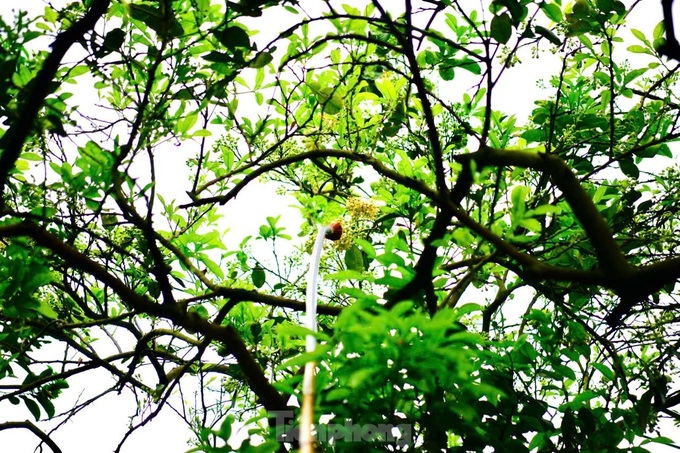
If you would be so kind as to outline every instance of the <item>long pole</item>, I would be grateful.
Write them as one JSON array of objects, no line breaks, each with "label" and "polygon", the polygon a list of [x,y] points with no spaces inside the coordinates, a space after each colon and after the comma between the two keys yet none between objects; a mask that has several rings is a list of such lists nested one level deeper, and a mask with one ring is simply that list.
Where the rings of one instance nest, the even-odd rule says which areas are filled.
[{"label": "long pole", "polygon": [[[342,227],[338,222],[334,222],[329,226],[320,226],[314,247],[308,275],[306,298],[306,327],[313,333],[317,333],[317,293],[319,268],[323,245],[325,239],[338,240],[342,233]],[[301,416],[300,423],[300,453],[314,453],[314,436],[313,432],[315,387],[315,377],[316,363],[312,359],[305,364],[303,380]],[[309,333],[306,338],[306,353],[312,353],[316,348],[316,336]]]}]

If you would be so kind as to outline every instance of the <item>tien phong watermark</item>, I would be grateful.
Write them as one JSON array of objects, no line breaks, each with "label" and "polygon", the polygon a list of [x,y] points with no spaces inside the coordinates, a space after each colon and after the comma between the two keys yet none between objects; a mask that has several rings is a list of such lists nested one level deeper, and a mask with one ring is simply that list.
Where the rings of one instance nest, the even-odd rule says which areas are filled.
[{"label": "tien phong watermark", "polygon": [[[348,419],[340,423],[333,423],[334,419],[327,423],[314,425],[315,439],[319,442],[360,442],[389,443],[400,445],[408,445],[412,439],[412,426],[408,424],[358,424]],[[299,440],[299,430],[295,423],[295,416],[293,411],[280,411],[269,413],[269,419],[274,421],[276,440],[280,442],[294,442]]]}]

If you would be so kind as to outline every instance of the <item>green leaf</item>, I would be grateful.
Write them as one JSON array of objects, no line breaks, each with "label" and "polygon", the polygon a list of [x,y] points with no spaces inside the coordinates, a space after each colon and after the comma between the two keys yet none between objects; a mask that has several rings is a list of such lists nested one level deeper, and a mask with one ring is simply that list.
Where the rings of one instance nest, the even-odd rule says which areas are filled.
[{"label": "green leaf", "polygon": [[572,407],[578,407],[582,404],[600,396],[597,392],[590,390],[586,390],[575,397],[572,403],[571,402]]},{"label": "green leaf", "polygon": [[593,26],[588,22],[584,20],[577,20],[567,24],[567,36],[579,36],[585,33],[591,32],[593,30]]},{"label": "green leaf", "polygon": [[549,205],[541,205],[530,211],[532,215],[536,215],[539,216],[549,214],[558,214],[562,213],[563,209],[558,206]]},{"label": "green leaf", "polygon": [[634,152],[635,156],[643,158],[652,158],[658,155],[672,158],[672,153],[669,148],[667,144],[659,144],[645,147],[638,150]]},{"label": "green leaf", "polygon": [[606,89],[602,91],[602,92],[600,101],[602,110],[606,111],[610,108],[610,104],[612,97],[612,91],[608,89]]},{"label": "green leaf", "polygon": [[502,44],[506,44],[509,40],[512,33],[512,21],[511,17],[507,13],[503,13],[503,14],[495,16],[494,17],[491,22],[490,29],[490,35],[498,42]]},{"label": "green leaf", "polygon": [[230,26],[223,30],[216,32],[215,35],[221,44],[232,50],[236,48],[251,48],[250,39],[248,33],[242,28],[238,26]]},{"label": "green leaf", "polygon": [[232,170],[234,162],[234,151],[226,147],[225,146],[222,150],[221,156],[222,158],[222,162],[225,168],[225,171],[229,172]]},{"label": "green leaf", "polygon": [[230,439],[232,431],[232,426],[236,418],[231,414],[229,414],[220,425],[219,435],[223,440],[227,441]]},{"label": "green leaf", "polygon": [[651,45],[645,34],[641,31],[636,29],[630,29],[631,33],[639,40],[645,44],[648,46],[646,47],[651,47]]},{"label": "green leaf", "polygon": [[284,322],[277,326],[277,334],[286,336],[291,337],[296,337],[300,339],[305,339],[309,335],[314,335],[314,332],[304,326],[294,323],[288,322]]},{"label": "green leaf", "polygon": [[50,399],[45,396],[41,394],[37,394],[37,400],[43,408],[46,413],[48,419],[50,419],[54,417],[55,413],[55,408],[53,404],[50,400]]},{"label": "green leaf", "polygon": [[455,308],[456,313],[459,318],[470,313],[483,311],[483,307],[477,303],[466,303],[462,305]]},{"label": "green leaf", "polygon": [[365,269],[363,255],[360,249],[356,245],[352,245],[348,250],[346,250],[344,259],[347,269],[361,272]]},{"label": "green leaf", "polygon": [[260,265],[256,265],[252,270],[251,279],[255,287],[258,288],[262,287],[265,283],[266,279],[266,275],[264,269]]},{"label": "green leaf", "polygon": [[323,102],[324,112],[328,114],[333,115],[338,114],[342,109],[344,105],[344,102],[341,96],[336,92],[331,95],[327,100]]},{"label": "green leaf", "polygon": [[40,420],[41,411],[37,403],[33,400],[27,397],[21,397],[24,402],[24,403],[31,413],[37,422],[38,421]]},{"label": "green leaf", "polygon": [[353,372],[350,376],[348,380],[348,386],[355,389],[364,385],[364,382],[370,379],[377,372],[373,367],[368,368],[359,369]]},{"label": "green leaf", "polygon": [[344,102],[337,87],[331,86],[326,86],[322,87],[320,83],[315,81],[311,81],[306,84],[314,94],[318,102],[323,105],[324,112],[333,115],[339,113],[342,109],[344,105]]},{"label": "green leaf", "polygon": [[572,8],[572,13],[579,17],[584,17],[592,14],[592,10],[588,0],[576,0]]},{"label": "green leaf", "polygon": [[638,68],[640,69],[635,69],[630,71],[625,74],[624,79],[624,84],[627,84],[638,77],[646,73],[649,69],[650,68]]},{"label": "green leaf", "polygon": [[622,9],[622,5],[620,1],[610,0],[594,0],[597,7],[601,12],[606,13],[614,12],[621,13],[625,12],[625,5]]},{"label": "green leaf", "polygon": [[596,362],[592,364],[592,366],[599,371],[608,379],[615,382],[616,376],[613,370],[606,365],[598,362]]},{"label": "green leaf", "polygon": [[381,93],[384,98],[389,101],[397,100],[398,94],[395,86],[389,78],[385,77],[380,78],[375,80],[376,87]]},{"label": "green leaf", "polygon": [[666,445],[675,446],[676,442],[672,439],[667,437],[661,436],[657,436],[655,437],[646,439],[640,443],[643,445],[649,443],[657,443]]},{"label": "green leaf", "polygon": [[188,310],[188,312],[193,313],[195,313],[200,317],[204,319],[209,319],[210,316],[208,311],[204,306],[200,305],[192,305]]},{"label": "green leaf", "polygon": [[31,309],[44,316],[51,319],[58,319],[58,315],[50,305],[46,301],[42,300],[38,300],[38,305],[34,307],[31,307]]},{"label": "green leaf", "polygon": [[546,28],[539,25],[538,25],[534,27],[535,32],[541,36],[546,38],[547,39],[553,44],[557,45],[561,45],[562,43],[561,41],[553,32]]},{"label": "green leaf", "polygon": [[561,22],[563,19],[563,15],[560,6],[554,3],[542,3],[541,8],[549,19],[557,23]]},{"label": "green leaf", "polygon": [[558,364],[553,367],[555,371],[561,375],[562,376],[569,379],[574,380],[576,379],[576,375],[574,371],[569,367],[565,365],[559,364]]},{"label": "green leaf", "polygon": [[642,53],[652,55],[654,55],[654,52],[647,48],[639,45],[632,45],[627,48],[628,52],[637,53]]},{"label": "green leaf", "polygon": [[249,66],[252,68],[261,68],[267,65],[273,60],[273,55],[269,52],[259,52],[250,62]]},{"label": "green leaf", "polygon": [[86,74],[90,72],[90,69],[85,65],[79,65],[74,67],[69,71],[69,75],[72,77],[76,77],[80,75]]},{"label": "green leaf", "polygon": [[638,178],[640,173],[638,168],[636,164],[634,163],[633,159],[629,157],[630,158],[624,158],[619,161],[619,165],[622,172],[627,176],[633,178]]},{"label": "green leaf", "polygon": [[165,14],[160,7],[155,7],[145,4],[127,4],[131,17],[136,20],[142,22],[157,33],[160,37],[171,37],[175,38],[181,36],[184,32],[180,24],[172,14]]},{"label": "green leaf", "polygon": [[181,119],[177,123],[177,131],[182,134],[186,133],[194,126],[197,121],[198,117],[198,113],[192,113]]},{"label": "green leaf", "polygon": [[662,19],[655,27],[653,31],[653,39],[655,40],[663,38],[665,33],[665,23]]},{"label": "green leaf", "polygon": [[293,358],[286,360],[279,365],[278,365],[276,369],[279,370],[293,369],[297,367],[302,367],[308,362],[317,359],[317,355],[316,351],[311,353],[303,353],[293,357]]},{"label": "green leaf", "polygon": [[347,269],[349,270],[340,271],[326,275],[325,279],[332,280],[370,280],[370,277],[366,276],[361,272],[354,270]]},{"label": "green leaf", "polygon": [[364,252],[367,257],[373,259],[376,255],[376,251],[372,243],[364,239],[360,238],[355,238],[354,241],[357,246]]},{"label": "green leaf", "polygon": [[[30,213],[35,216],[47,218],[53,217],[58,212],[55,208],[47,206],[39,206],[41,207],[36,207],[32,209],[31,209]],[[97,208],[99,207],[99,203],[97,203]]]},{"label": "green leaf", "polygon": [[204,60],[212,62],[221,63],[229,63],[233,62],[233,58],[232,54],[216,51],[212,51],[202,57]]},{"label": "green leaf", "polygon": [[212,136],[212,132],[210,130],[204,129],[198,129],[200,130],[197,130],[190,136],[195,137],[208,137]]},{"label": "green leaf", "polygon": [[119,50],[123,44],[125,39],[125,32],[120,28],[115,28],[107,33],[102,44],[98,50],[94,53],[96,57],[100,58],[107,55],[111,53]]},{"label": "green leaf", "polygon": [[539,221],[533,218],[523,218],[519,223],[519,225],[531,231],[536,233],[540,233],[542,229],[542,226]]},{"label": "green leaf", "polygon": [[24,152],[21,154],[21,158],[30,161],[42,161],[43,157],[39,154],[32,152]]},{"label": "green leaf", "polygon": [[215,262],[211,259],[205,254],[202,253],[197,255],[197,257],[214,275],[220,279],[224,280],[224,273],[221,267]]},{"label": "green leaf", "polygon": [[515,187],[511,193],[511,200],[513,211],[513,215],[518,218],[522,218],[524,216],[526,209],[526,199],[529,193],[529,189],[525,186],[520,186]]}]

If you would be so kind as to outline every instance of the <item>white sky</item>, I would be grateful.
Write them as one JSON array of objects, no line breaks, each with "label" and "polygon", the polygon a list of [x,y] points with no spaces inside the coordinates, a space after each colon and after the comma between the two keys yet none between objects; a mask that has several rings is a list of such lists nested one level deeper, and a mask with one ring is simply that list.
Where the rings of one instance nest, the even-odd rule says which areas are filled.
[{"label": "white sky", "polygon": [[[95,405],[83,411],[54,434],[53,438],[65,453],[112,452],[127,429],[128,417],[135,413],[135,401],[128,392],[121,395],[109,395]],[[506,97],[494,99],[494,106],[497,110],[516,114],[521,122],[534,107],[533,101],[536,97],[536,81],[553,73],[558,60],[548,52],[544,52],[538,60],[524,60],[522,64],[508,70],[503,78],[497,93],[507,93]],[[227,237],[237,242],[265,221],[265,216],[281,214],[283,208],[290,203],[290,199],[276,196],[272,188],[261,185],[254,185],[247,189],[232,202],[227,213],[242,212],[248,214],[235,219],[226,218],[227,227],[231,229]],[[181,453],[189,450],[186,441],[193,436],[186,426],[172,410],[165,408],[159,416],[147,426],[136,431],[126,443],[123,452],[161,451],[165,453]],[[80,379],[74,379],[66,395],[58,400],[58,410],[67,408],[67,399],[76,400],[82,388],[86,393],[79,398],[82,400],[110,386],[111,379],[108,373],[85,373]],[[39,440],[27,430],[15,430],[0,431],[0,450],[15,453],[32,453]],[[646,0],[645,5],[629,20],[640,23],[632,26],[650,35],[653,28],[661,19],[660,1],[656,0]],[[0,0],[0,14],[9,20],[12,10],[19,8],[33,12],[41,12],[45,3],[41,0],[24,0],[20,2]],[[164,194],[173,188],[180,200],[185,188],[175,184],[179,177],[184,180],[184,175],[175,174],[173,168],[178,168],[170,162],[165,172],[167,177],[159,181],[159,192]],[[3,405],[0,422],[11,420],[33,419],[29,412],[21,405],[9,410],[7,405]],[[680,430],[665,425],[663,434],[680,442]],[[299,223],[297,219],[287,226],[296,228]],[[63,4],[64,0],[56,0],[54,4]],[[659,448],[651,451],[670,451]],[[287,232],[294,236],[298,231]],[[258,208],[253,209],[254,200]]]}]

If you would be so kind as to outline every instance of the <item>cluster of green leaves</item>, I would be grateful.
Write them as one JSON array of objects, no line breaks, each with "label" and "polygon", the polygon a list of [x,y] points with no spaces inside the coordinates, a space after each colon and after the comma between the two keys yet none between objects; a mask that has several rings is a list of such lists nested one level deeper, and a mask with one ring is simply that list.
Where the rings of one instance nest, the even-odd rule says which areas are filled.
[{"label": "cluster of green leaves", "polygon": [[[498,0],[475,6],[459,1],[352,2],[334,1],[94,0],[47,8],[35,19],[19,12],[13,24],[0,21],[0,106],[3,160],[15,136],[27,135],[3,187],[0,226],[0,403],[23,404],[36,420],[71,417],[107,391],[128,385],[142,395],[138,404],[158,407],[133,419],[130,432],[146,424],[170,401],[185,405],[185,420],[196,434],[193,451],[235,451],[229,440],[238,422],[251,429],[239,451],[271,451],[296,445],[276,443],[273,411],[289,410],[288,397],[300,397],[301,367],[311,358],[319,363],[316,412],[321,425],[408,425],[410,438],[351,442],[323,439],[326,450],[579,451],[646,451],[650,442],[673,443],[653,432],[664,418],[680,421],[678,378],[677,260],[680,172],[673,164],[673,143],[680,135],[677,70],[656,51],[663,45],[664,25],[631,26],[636,11],[615,0],[540,1]],[[308,255],[318,225],[338,220],[344,224],[344,236],[323,254],[318,351],[304,355],[305,328],[300,328]],[[262,200],[247,200],[261,220],[244,238],[224,234],[250,216],[231,207],[261,182],[294,200],[303,221],[282,206],[261,213]],[[54,409],[70,377],[97,367],[112,373],[116,383],[76,407]],[[49,69],[50,50],[29,50],[55,38],[54,49],[72,37],[72,53],[55,67],[39,110],[26,122],[29,98]],[[509,89],[503,80],[525,67],[546,72],[539,85]],[[531,93],[530,111],[501,111],[497,105],[518,91]],[[178,389],[200,393],[200,407],[178,397]],[[49,342],[61,355],[43,360]]]}]

